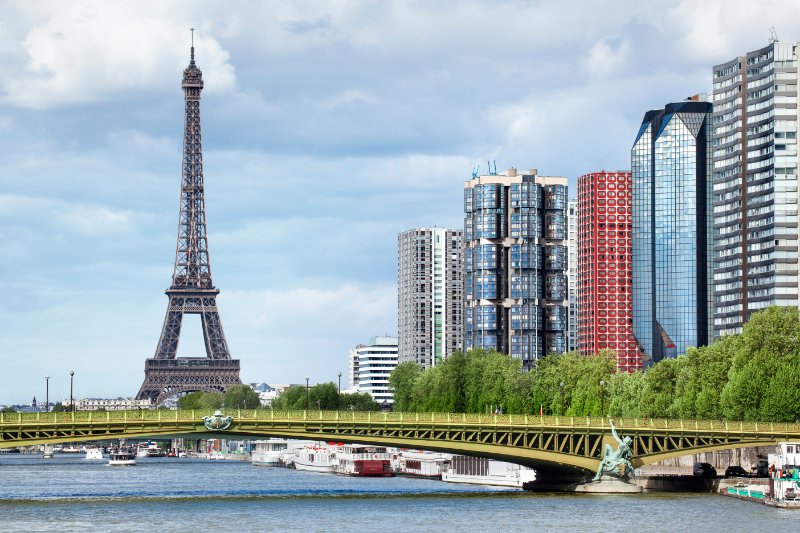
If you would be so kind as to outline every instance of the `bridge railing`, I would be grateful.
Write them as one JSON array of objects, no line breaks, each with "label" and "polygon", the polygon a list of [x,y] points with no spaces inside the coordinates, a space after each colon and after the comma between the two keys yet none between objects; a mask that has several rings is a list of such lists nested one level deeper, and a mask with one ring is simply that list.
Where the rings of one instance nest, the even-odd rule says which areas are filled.
[{"label": "bridge railing", "polygon": [[[598,417],[578,417],[523,415],[500,415],[452,413],[357,412],[353,411],[282,411],[267,409],[244,410],[226,409],[223,414],[233,416],[236,421],[295,422],[366,423],[460,425],[483,426],[487,425],[508,426],[610,429],[607,418]],[[103,423],[168,422],[187,424],[200,424],[203,417],[213,414],[213,410],[133,410],[129,411],[84,411],[70,412],[0,413],[0,424],[18,424],[22,425]],[[637,431],[709,431],[762,432],[800,434],[800,424],[779,422],[751,422],[716,420],[652,419],[648,418],[624,419],[614,419],[615,426],[620,430]]]}]

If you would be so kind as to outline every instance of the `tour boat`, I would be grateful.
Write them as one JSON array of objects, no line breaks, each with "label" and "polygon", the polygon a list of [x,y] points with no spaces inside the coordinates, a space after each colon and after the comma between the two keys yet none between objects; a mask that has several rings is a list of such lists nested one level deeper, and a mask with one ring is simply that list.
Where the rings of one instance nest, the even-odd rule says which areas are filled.
[{"label": "tour boat", "polygon": [[390,477],[394,475],[391,465],[392,454],[388,453],[386,447],[381,447],[351,444],[345,444],[335,448],[336,465],[335,472],[340,475],[371,477]]},{"label": "tour boat", "polygon": [[109,455],[109,465],[114,466],[131,466],[136,464],[136,452],[131,450],[122,448],[117,450],[112,451]]},{"label": "tour boat", "polygon": [[441,479],[443,470],[449,465],[452,459],[452,454],[434,452],[413,450],[401,450],[398,454],[395,463],[395,472],[397,475],[437,479]]},{"label": "tour boat", "polygon": [[90,460],[103,460],[104,458],[101,449],[97,447],[86,447],[86,454],[85,459]]},{"label": "tour boat", "polygon": [[61,449],[60,451],[61,453],[76,454],[81,452],[81,449],[77,447],[70,445],[71,446],[66,446]]},{"label": "tour boat", "polygon": [[293,456],[293,462],[295,469],[300,470],[327,473],[334,473],[337,461],[334,451],[327,447],[312,447],[308,446],[294,451]]},{"label": "tour boat", "polygon": [[448,482],[524,488],[525,485],[534,481],[536,477],[534,470],[523,466],[484,458],[454,455],[449,466],[442,471],[442,480]]}]

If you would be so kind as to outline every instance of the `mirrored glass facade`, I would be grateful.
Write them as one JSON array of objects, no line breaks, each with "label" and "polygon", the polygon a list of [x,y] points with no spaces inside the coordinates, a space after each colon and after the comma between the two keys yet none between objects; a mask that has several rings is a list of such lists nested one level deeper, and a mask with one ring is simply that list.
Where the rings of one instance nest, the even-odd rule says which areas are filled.
[{"label": "mirrored glass facade", "polygon": [[567,280],[568,255],[567,242],[567,178],[537,176],[535,169],[523,174],[511,169],[503,174],[474,177],[465,183],[464,264],[465,268],[464,289],[464,349],[492,348],[522,360],[524,367],[529,368],[536,359],[548,353],[566,351],[568,339]]},{"label": "mirrored glass facade", "polygon": [[633,334],[641,350],[645,365],[685,353],[686,347],[706,345],[713,334],[712,215],[710,211],[712,190],[709,178],[711,174],[711,103],[690,100],[667,105],[664,110],[651,111],[646,114],[632,149],[633,209],[633,247],[632,276]]}]

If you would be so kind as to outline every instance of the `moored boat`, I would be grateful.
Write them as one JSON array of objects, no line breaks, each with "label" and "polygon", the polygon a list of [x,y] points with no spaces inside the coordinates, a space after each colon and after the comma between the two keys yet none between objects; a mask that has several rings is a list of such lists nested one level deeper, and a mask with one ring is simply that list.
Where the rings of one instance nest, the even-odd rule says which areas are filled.
[{"label": "moored boat", "polygon": [[772,506],[790,508],[800,508],[800,442],[781,442],[779,444],[780,454],[769,454],[770,472],[769,487],[766,494],[765,503]]},{"label": "moored boat", "polygon": [[292,459],[295,469],[300,470],[325,473],[334,473],[337,461],[335,454],[331,448],[325,447],[313,447],[309,446],[294,451]]},{"label": "moored boat", "polygon": [[534,481],[536,477],[534,470],[524,466],[484,458],[454,455],[449,466],[442,471],[442,480],[448,482],[524,488],[525,485]]},{"label": "moored boat", "polygon": [[385,447],[381,447],[352,444],[345,444],[335,448],[336,465],[335,472],[340,475],[370,477],[390,477],[394,475],[391,465],[392,456]]},{"label": "moored boat", "polygon": [[452,459],[452,454],[414,450],[401,450],[397,455],[395,463],[395,472],[397,475],[435,479],[441,479],[443,470],[449,465]]},{"label": "moored boat", "polygon": [[269,439],[252,441],[255,446],[251,453],[251,460],[253,465],[258,466],[281,466],[280,458],[282,453],[288,449],[288,440],[279,438],[271,438]]}]

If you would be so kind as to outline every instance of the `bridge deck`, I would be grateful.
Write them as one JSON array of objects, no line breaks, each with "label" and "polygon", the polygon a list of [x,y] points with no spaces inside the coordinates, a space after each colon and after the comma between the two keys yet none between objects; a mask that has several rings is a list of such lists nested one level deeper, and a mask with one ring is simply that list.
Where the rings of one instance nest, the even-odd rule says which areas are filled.
[{"label": "bridge deck", "polygon": [[[363,442],[485,456],[532,466],[540,471],[588,471],[596,468],[606,442],[611,442],[609,420],[598,417],[568,417],[439,413],[382,413],[339,411],[277,411],[260,410],[228,410],[225,414],[233,417],[233,424],[224,431],[210,431],[203,424],[203,416],[212,414],[206,411],[123,411],[60,413],[0,413],[0,447],[61,442],[161,436],[262,438],[269,436],[349,442]],[[671,457],[704,451],[770,444],[785,440],[800,440],[800,425],[790,423],[652,419],[613,419],[619,435],[632,436],[633,464],[639,466]]]}]

